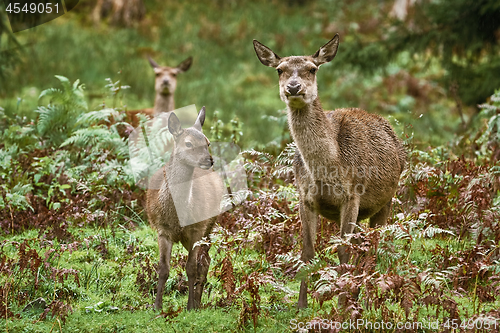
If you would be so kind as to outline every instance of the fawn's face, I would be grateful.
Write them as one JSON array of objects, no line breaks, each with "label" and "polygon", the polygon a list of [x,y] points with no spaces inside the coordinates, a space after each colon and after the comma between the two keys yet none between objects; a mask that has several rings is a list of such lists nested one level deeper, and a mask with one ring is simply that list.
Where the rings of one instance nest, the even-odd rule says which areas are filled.
[{"label": "fawn's face", "polygon": [[150,58],[149,60],[154,70],[155,74],[155,90],[157,94],[166,95],[173,94],[175,91],[177,83],[177,75],[188,70],[190,68],[192,61],[191,57],[181,63],[176,67],[160,66],[153,60]]},{"label": "fawn's face", "polygon": [[213,164],[213,160],[208,148],[209,148],[210,142],[203,133],[191,127],[191,128],[184,129],[184,133],[175,140],[174,155],[183,163],[196,168],[197,167],[203,169],[209,169]]},{"label": "fawn's face", "polygon": [[205,109],[203,106],[194,125],[190,128],[182,129],[180,122],[174,112],[169,116],[168,125],[169,130],[172,134],[175,142],[173,154],[177,161],[195,168],[208,169],[213,166],[213,160],[208,148],[210,143],[206,136],[202,132],[201,128],[204,122],[205,116]]},{"label": "fawn's face", "polygon": [[338,34],[333,39],[323,46],[312,56],[291,56],[282,58],[276,54],[269,48],[254,39],[254,48],[261,63],[267,66],[276,68],[279,76],[280,97],[291,109],[301,109],[310,104],[318,97],[316,77],[316,73],[320,65],[330,61],[335,57],[337,51],[339,40]]}]

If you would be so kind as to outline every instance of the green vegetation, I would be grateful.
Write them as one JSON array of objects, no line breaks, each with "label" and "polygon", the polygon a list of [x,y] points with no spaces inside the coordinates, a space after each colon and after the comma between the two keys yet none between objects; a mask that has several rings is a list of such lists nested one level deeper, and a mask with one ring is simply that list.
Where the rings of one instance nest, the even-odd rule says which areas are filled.
[{"label": "green vegetation", "polygon": [[[0,172],[0,326],[7,332],[290,332],[299,323],[314,325],[315,332],[323,321],[343,323],[360,319],[374,323],[439,322],[440,329],[424,328],[413,331],[436,332],[462,324],[461,331],[496,331],[500,325],[500,115],[500,91],[485,99],[484,92],[492,90],[488,76],[481,76],[486,66],[494,67],[498,58],[497,40],[492,40],[488,50],[480,50],[481,35],[472,41],[479,54],[454,52],[450,66],[439,55],[415,46],[412,52],[396,48],[382,52],[384,43],[404,35],[387,16],[390,6],[384,2],[349,1],[344,3],[321,1],[301,5],[299,1],[254,1],[242,3],[221,0],[212,2],[146,2],[147,17],[132,28],[95,26],[88,20],[93,1],[82,3],[69,14],[32,30],[16,34],[19,44],[32,46],[4,55],[19,57],[21,64],[0,62]],[[251,40],[258,39],[282,55],[311,53],[339,31],[342,37],[338,59],[322,67],[318,75],[320,94],[325,107],[358,106],[387,116],[405,142],[410,164],[402,177],[388,226],[370,230],[365,223],[353,237],[360,241],[353,244],[339,238],[336,224],[321,218],[316,243],[317,257],[309,263],[300,262],[301,228],[291,165],[295,149],[288,132],[274,72],[262,67],[255,56]],[[178,244],[174,247],[162,313],[151,308],[156,293],[158,250],[155,233],[148,225],[143,208],[145,193],[136,183],[130,161],[127,139],[120,135],[124,119],[123,110],[153,106],[153,74],[145,57],[150,53],[159,63],[174,64],[193,54],[193,67],[180,78],[175,101],[178,107],[194,103],[207,106],[207,135],[212,141],[232,141],[247,149],[243,154],[249,180],[249,192],[243,204],[222,215],[211,236],[211,265],[200,311],[186,312],[187,280],[184,267],[188,253]],[[477,72],[473,78],[482,84],[475,97],[459,79],[456,92],[447,96],[455,64]],[[300,278],[310,276],[309,309],[296,310]],[[340,244],[350,247],[352,264],[338,265],[337,248]],[[484,18],[499,10],[488,1],[478,1],[468,14],[476,13],[484,3]],[[467,104],[483,96],[477,110]],[[15,41],[11,39],[0,39],[0,48]],[[0,38],[8,36],[2,18]],[[423,13],[435,6],[424,1]],[[468,1],[452,2],[460,9]]]},{"label": "green vegetation", "polygon": [[[0,305],[6,330],[31,332],[54,330],[128,332],[155,330],[232,332],[241,330],[287,332],[299,322],[319,325],[322,320],[343,323],[351,319],[397,324],[404,322],[438,322],[443,325],[460,319],[474,328],[498,323],[500,300],[498,296],[500,285],[498,171],[498,109],[500,105],[500,91],[484,105],[472,130],[458,138],[458,146],[441,146],[425,152],[412,147],[412,138],[407,139],[411,164],[402,179],[394,206],[393,222],[384,228],[371,230],[365,226],[355,236],[360,242],[352,244],[338,237],[338,228],[322,218],[316,245],[318,257],[306,265],[300,261],[300,227],[296,189],[292,184],[291,165],[295,146],[290,143],[278,157],[254,150],[245,152],[252,193],[242,205],[223,215],[211,237],[212,264],[201,311],[185,312],[187,285],[184,269],[187,255],[179,244],[174,248],[171,275],[167,283],[164,310],[159,314],[152,309],[157,280],[158,251],[154,232],[146,223],[143,210],[144,191],[136,187],[128,159],[126,140],[120,138],[116,123],[105,125],[110,117],[119,113],[116,109],[89,113],[82,102],[84,95],[78,81],[71,84],[65,77],[58,77],[63,89],[51,88],[41,93],[42,98],[50,96],[52,102],[37,109],[42,121],[23,124],[2,115],[3,132],[0,153],[0,198],[2,238],[0,250]],[[295,309],[299,279],[310,275],[312,308],[299,312]],[[349,246],[357,265],[338,265],[336,250],[340,243]],[[339,295],[345,298],[343,307],[335,306]],[[110,94],[116,94],[116,84],[109,84]],[[227,127],[219,118],[212,121],[220,127]],[[359,299],[352,296],[359,286],[361,293]],[[464,152],[458,159],[450,149]],[[71,115],[61,120],[61,110]],[[211,135],[221,135],[215,126]]]},{"label": "green vegetation", "polygon": [[[154,75],[145,57],[151,55],[161,64],[175,65],[189,55],[195,57],[192,69],[180,77],[176,97],[178,107],[192,104],[207,105],[207,112],[220,111],[220,117],[225,123],[236,116],[244,124],[245,134],[240,143],[244,146],[270,149],[273,145],[283,149],[283,123],[276,111],[285,108],[278,97],[275,72],[261,68],[252,48],[252,39],[258,39],[282,55],[312,53],[339,31],[341,42],[337,59],[322,68],[318,75],[320,93],[325,109],[354,106],[397,119],[402,125],[397,129],[402,133],[404,124],[413,123],[417,144],[442,144],[452,139],[452,135],[474,112],[475,104],[489,96],[499,84],[495,75],[498,62],[497,44],[490,35],[496,31],[494,25],[484,26],[485,32],[476,38],[476,25],[455,23],[450,28],[434,29],[434,25],[448,27],[438,20],[453,7],[458,12],[469,0],[455,1],[438,10],[425,7],[421,10],[439,16],[430,22],[424,21],[425,15],[409,15],[403,26],[387,15],[393,3],[357,1],[345,3],[329,1],[316,1],[304,6],[289,2],[255,0],[239,4],[233,1],[193,2],[188,5],[176,2],[146,1],[147,17],[134,27],[122,28],[102,24],[96,27],[89,19],[94,2],[81,3],[69,13],[49,23],[16,34],[17,39],[24,47],[20,56],[22,63],[15,66],[13,60],[2,57],[16,48],[5,37],[0,45],[2,73],[8,76],[0,84],[0,97],[6,114],[33,117],[40,91],[54,85],[54,74],[85,82],[89,109],[97,110],[106,96],[102,89],[105,77],[132,87],[126,93],[123,108],[133,109],[152,107],[154,99]],[[498,8],[486,1],[473,1],[475,10],[467,13],[469,23],[477,11],[482,11],[482,17],[497,17]],[[459,76],[455,77],[450,64],[442,62],[441,43],[461,52],[451,59]],[[415,25],[434,32],[433,37],[419,39],[423,32],[403,29]],[[456,81],[459,94],[450,93],[447,86]],[[456,98],[463,99],[464,105],[456,108]],[[482,74],[465,72],[477,68]],[[467,38],[459,37],[469,27]],[[450,44],[446,38],[462,43]],[[445,91],[442,82],[448,82]],[[472,81],[462,81],[469,77]]]}]

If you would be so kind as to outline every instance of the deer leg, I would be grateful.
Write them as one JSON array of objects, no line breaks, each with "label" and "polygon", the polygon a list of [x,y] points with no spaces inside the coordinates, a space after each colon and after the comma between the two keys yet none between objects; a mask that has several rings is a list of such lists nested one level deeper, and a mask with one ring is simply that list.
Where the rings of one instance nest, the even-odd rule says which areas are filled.
[{"label": "deer leg", "polygon": [[[340,234],[341,238],[344,238],[346,234],[352,234],[356,226],[359,209],[359,197],[355,197],[350,198],[341,208],[340,221]],[[349,261],[350,255],[347,251],[346,246],[340,246],[338,250],[340,264],[344,264]]]},{"label": "deer leg", "polygon": [[188,257],[186,265],[186,271],[188,279],[188,299],[187,310],[195,309],[196,307],[194,295],[195,293],[194,287],[197,274],[197,258],[199,249],[199,245],[195,247],[191,247],[189,251]]},{"label": "deer leg", "polygon": [[195,288],[194,293],[194,299],[195,307],[198,308],[201,304],[201,300],[204,287],[207,280],[207,275],[209,268],[211,260],[208,251],[209,247],[205,245],[199,249],[197,257],[197,273],[194,288]]},{"label": "deer leg", "polygon": [[387,204],[382,207],[382,209],[370,218],[370,228],[374,228],[378,226],[384,226],[386,223],[389,216],[392,203],[392,198]]},{"label": "deer leg", "polygon": [[[345,234],[352,234],[357,224],[357,220],[359,209],[359,197],[352,197],[341,207],[340,222],[341,231],[340,229],[341,238],[345,238]],[[345,264],[349,262],[350,256],[345,246],[339,246],[338,251],[339,258],[340,264]],[[345,308],[347,301],[347,295],[344,293],[340,293],[338,301],[339,307]],[[357,298],[359,292],[359,288],[355,288],[353,297]]]},{"label": "deer leg", "polygon": [[154,306],[156,310],[162,310],[162,302],[165,285],[169,275],[170,265],[171,252],[172,248],[172,241],[168,239],[165,235],[159,233],[158,238],[159,249],[160,255],[159,265],[158,269],[159,277],[157,288],[157,293],[155,301]]},{"label": "deer leg", "polygon": [[[302,225],[302,233],[303,245],[301,259],[303,262],[307,262],[313,258],[314,258],[315,252],[314,247],[316,235],[316,230],[318,217],[316,213],[311,209],[304,204],[301,199],[299,207],[299,212]],[[302,279],[299,294],[299,298],[297,306],[299,308],[307,308],[307,279]]]}]

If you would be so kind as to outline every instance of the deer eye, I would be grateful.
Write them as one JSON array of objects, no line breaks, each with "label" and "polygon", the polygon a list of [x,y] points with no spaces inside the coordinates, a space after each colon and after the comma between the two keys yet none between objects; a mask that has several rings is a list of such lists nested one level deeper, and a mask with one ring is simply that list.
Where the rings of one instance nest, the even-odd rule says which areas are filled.
[{"label": "deer eye", "polygon": [[190,142],[186,142],[185,144],[187,148],[193,148],[193,146]]},{"label": "deer eye", "polygon": [[317,70],[316,68],[312,68],[308,71],[312,74],[315,74]]},{"label": "deer eye", "polygon": [[281,75],[283,72],[283,70],[279,69],[277,69],[278,74]]},{"label": "deer eye", "polygon": [[155,73],[156,78],[157,77],[161,75],[161,73]]}]

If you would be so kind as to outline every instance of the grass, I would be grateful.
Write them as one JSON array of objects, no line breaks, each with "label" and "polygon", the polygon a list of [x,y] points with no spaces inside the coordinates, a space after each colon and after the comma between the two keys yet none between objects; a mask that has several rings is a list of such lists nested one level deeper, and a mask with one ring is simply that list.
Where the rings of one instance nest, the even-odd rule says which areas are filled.
[{"label": "grass", "polygon": [[[230,308],[219,308],[211,305],[201,311],[183,312],[171,320],[166,320],[151,308],[154,295],[144,298],[138,293],[136,284],[137,262],[129,262],[120,270],[121,263],[119,258],[126,250],[129,245],[139,243],[138,252],[145,253],[155,262],[158,257],[154,231],[146,226],[142,226],[133,231],[119,228],[111,238],[108,230],[97,230],[90,228],[72,230],[72,234],[77,234],[84,238],[93,238],[95,244],[108,239],[105,255],[102,248],[95,246],[64,253],[59,260],[60,268],[72,268],[80,271],[80,287],[68,280],[58,287],[50,288],[50,281],[44,281],[47,285],[41,296],[50,301],[60,290],[73,288],[74,297],[72,301],[74,311],[63,325],[65,332],[93,332],[97,329],[101,332],[148,332],[152,331],[207,332],[233,332],[238,325],[239,310],[237,305]],[[38,321],[42,310],[22,312],[20,308],[13,310],[22,314],[20,319],[3,321],[3,325],[9,332],[46,332],[50,330],[58,331],[61,323],[58,318]],[[270,310],[268,314],[262,317],[260,331],[265,332],[271,327],[280,327],[293,313],[293,304],[288,304],[289,308],[283,313],[282,307],[277,311]],[[184,308],[187,301],[187,293],[170,290],[164,301],[164,308]],[[9,244],[27,239],[33,240],[36,244],[36,232],[29,231],[8,238]],[[174,278],[179,275],[185,275],[183,267],[176,267],[171,271],[167,289],[175,287]],[[174,262],[186,257],[187,252],[177,243],[172,252]],[[245,260],[258,257],[258,253],[249,250],[241,254]],[[16,248],[12,246],[4,246],[4,251],[11,257],[16,257]],[[209,301],[205,295],[203,302],[215,303],[221,295],[213,295]],[[212,277],[208,283],[217,285],[221,282]],[[212,246],[211,257],[216,260],[216,249]],[[58,245],[56,241],[52,246],[57,249]],[[287,331],[283,327],[279,331]],[[44,249],[38,249],[42,254]],[[116,307],[112,311],[109,307]]]},{"label": "grass", "polygon": [[[158,331],[179,332],[234,332],[238,331],[271,332],[287,332],[299,322],[307,323],[315,318],[325,318],[337,308],[336,298],[321,305],[311,297],[309,309],[298,311],[295,307],[299,285],[292,277],[283,275],[281,270],[267,260],[262,251],[248,243],[232,254],[235,276],[243,276],[257,271],[272,272],[278,284],[263,284],[260,289],[260,314],[255,329],[251,320],[245,324],[241,322],[242,305],[249,300],[243,293],[231,306],[217,306],[218,302],[226,298],[216,265],[227,253],[215,243],[211,248],[212,264],[201,310],[186,312],[187,296],[185,289],[179,289],[186,279],[183,264],[188,253],[179,244],[175,245],[172,254],[172,268],[166,290],[162,315],[152,309],[154,294],[153,283],[149,294],[145,295],[138,291],[137,275],[143,268],[138,264],[147,258],[155,264],[158,257],[155,232],[148,226],[140,225],[132,230],[121,227],[119,223],[108,229],[88,227],[71,229],[72,235],[77,235],[82,245],[73,251],[65,251],[57,261],[57,268],[70,268],[78,271],[80,276],[79,287],[71,277],[62,282],[46,280],[42,281],[38,290],[29,290],[29,281],[26,275],[14,277],[21,284],[28,282],[22,290],[49,300],[67,296],[73,310],[64,323],[58,316],[39,321],[43,309],[24,311],[20,308],[11,309],[16,313],[20,313],[20,319],[2,319],[1,324],[8,332],[96,332],[154,332]],[[439,270],[429,251],[438,245],[452,252],[468,249],[474,244],[468,239],[459,240],[452,237],[440,237],[429,239],[418,239],[413,242],[405,260],[422,272]],[[28,239],[33,248],[42,254],[47,250],[47,242],[37,237],[36,231],[32,230],[9,237],[2,236],[3,250],[9,258],[17,258],[15,243]],[[500,306],[500,300],[490,303],[482,303],[479,309],[475,309],[470,294],[453,296],[462,311],[471,315],[480,311],[490,311]],[[392,310],[391,319],[394,323],[407,321],[403,308],[387,299],[386,308]],[[362,317],[366,321],[381,321],[380,309],[366,308]],[[430,306],[419,311],[418,317],[420,321],[436,316],[436,309]],[[380,254],[377,268],[383,272],[390,263]],[[61,244],[53,240],[49,248],[59,248]],[[444,316],[438,314],[439,321],[445,321]],[[447,290],[452,290],[452,286],[442,285]],[[334,253],[330,260],[338,261]],[[401,270],[400,274],[409,274]]]}]

